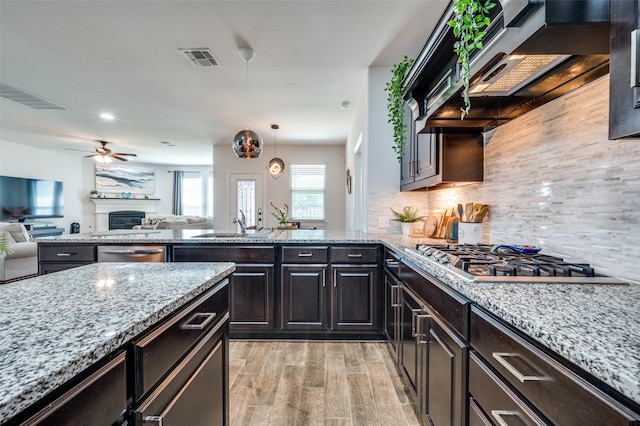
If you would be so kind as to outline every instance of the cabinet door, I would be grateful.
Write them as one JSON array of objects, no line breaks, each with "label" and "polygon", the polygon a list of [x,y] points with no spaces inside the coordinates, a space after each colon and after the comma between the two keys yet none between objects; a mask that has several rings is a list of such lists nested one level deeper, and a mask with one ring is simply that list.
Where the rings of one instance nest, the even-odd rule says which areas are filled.
[{"label": "cabinet door", "polygon": [[399,296],[400,285],[390,273],[385,273],[384,284],[384,292],[385,296],[384,307],[384,333],[387,340],[391,345],[397,357],[399,353],[397,338],[399,333],[399,308],[402,306],[399,300],[400,294]]},{"label": "cabinet door", "polygon": [[419,344],[417,328],[423,314],[421,306],[415,297],[403,287],[402,292],[401,323],[400,328],[400,352],[401,350],[400,364],[401,368],[408,379],[410,386],[410,390],[417,404],[418,388],[423,371],[422,364],[422,345]]},{"label": "cabinet door", "polygon": [[418,180],[431,177],[438,174],[438,134],[434,133],[422,133],[417,135],[416,142],[416,160],[415,171],[416,173],[415,180]]},{"label": "cabinet door", "polygon": [[326,283],[327,265],[283,265],[282,270],[282,330],[321,331],[328,329],[328,289]]},{"label": "cabinet door", "polygon": [[333,275],[332,302],[332,329],[343,331],[365,331],[378,329],[377,312],[377,292],[378,270],[377,266],[339,266],[332,268]]},{"label": "cabinet door", "polygon": [[454,425],[462,425],[466,416],[467,403],[466,401],[467,389],[465,377],[465,367],[467,351],[467,345],[444,326],[432,318],[430,322],[428,348],[428,373],[426,383],[427,387],[425,395],[427,396],[427,415],[431,424],[435,426]]},{"label": "cabinet door", "polygon": [[231,316],[230,331],[273,330],[275,325],[274,302],[274,265],[237,265],[231,284],[230,299],[230,310]]}]

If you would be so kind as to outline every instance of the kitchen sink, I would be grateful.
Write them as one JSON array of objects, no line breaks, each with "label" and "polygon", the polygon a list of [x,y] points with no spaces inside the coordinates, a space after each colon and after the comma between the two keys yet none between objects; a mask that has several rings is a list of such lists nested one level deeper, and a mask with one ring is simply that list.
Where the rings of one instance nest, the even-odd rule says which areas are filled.
[{"label": "kitchen sink", "polygon": [[242,234],[244,233],[220,232],[206,233],[198,235],[193,236],[190,238],[200,238],[223,239],[250,239],[263,238],[268,239],[272,238],[275,233],[272,231],[259,231],[255,232]]}]

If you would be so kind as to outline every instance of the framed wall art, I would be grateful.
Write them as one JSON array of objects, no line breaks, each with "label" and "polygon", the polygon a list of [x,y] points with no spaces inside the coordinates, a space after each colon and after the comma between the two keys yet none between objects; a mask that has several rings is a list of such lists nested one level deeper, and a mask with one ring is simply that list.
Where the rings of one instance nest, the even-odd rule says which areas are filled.
[{"label": "framed wall art", "polygon": [[155,169],[122,165],[112,165],[96,164],[96,169],[95,173],[96,179],[96,190],[105,193],[121,193],[144,194],[149,195],[155,193]]}]

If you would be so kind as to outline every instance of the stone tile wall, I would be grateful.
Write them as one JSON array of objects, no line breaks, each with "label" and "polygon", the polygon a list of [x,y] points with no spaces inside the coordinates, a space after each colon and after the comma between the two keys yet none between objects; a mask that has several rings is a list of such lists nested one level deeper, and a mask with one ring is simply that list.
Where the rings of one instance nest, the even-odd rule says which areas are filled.
[{"label": "stone tile wall", "polygon": [[483,223],[483,240],[487,243],[531,244],[541,246],[546,253],[559,255],[571,260],[588,262],[602,273],[640,282],[640,140],[608,141],[608,77],[604,77],[587,86],[572,92],[494,130],[485,135],[485,178],[483,183],[428,192],[429,208],[452,207],[458,203],[478,202],[491,205],[490,213]]}]

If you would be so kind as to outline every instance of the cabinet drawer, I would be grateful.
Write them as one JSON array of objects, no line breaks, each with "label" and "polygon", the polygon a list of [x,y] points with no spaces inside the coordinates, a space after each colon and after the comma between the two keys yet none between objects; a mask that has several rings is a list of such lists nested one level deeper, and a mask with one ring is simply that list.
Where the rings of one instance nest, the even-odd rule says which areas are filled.
[{"label": "cabinet drawer", "polygon": [[126,359],[125,352],[121,352],[102,367],[58,398],[53,401],[35,415],[21,425],[57,426],[66,425],[102,425],[106,426],[116,424],[126,411],[127,407]]},{"label": "cabinet drawer", "polygon": [[290,247],[282,247],[282,263],[327,263],[329,259],[328,252],[328,247],[324,246],[294,246]]},{"label": "cabinet drawer", "polygon": [[378,260],[377,258],[378,248],[370,246],[337,246],[331,248],[331,263],[369,263],[376,264]]},{"label": "cabinet drawer", "polygon": [[97,246],[93,245],[78,245],[65,244],[61,245],[39,245],[39,262],[63,262],[67,263],[74,262],[92,262],[97,260]]},{"label": "cabinet drawer", "polygon": [[[471,352],[469,366],[469,392],[471,396],[472,409],[475,402],[482,409],[475,413],[478,417],[483,418],[482,411],[496,424],[514,424],[531,426],[548,424],[528,407],[525,403],[486,366],[475,353]],[[470,421],[475,416],[470,415]]]},{"label": "cabinet drawer", "polygon": [[418,271],[408,263],[402,262],[400,269],[400,279],[420,297],[427,303],[451,326],[463,337],[466,339],[468,335],[470,304],[469,300],[447,288],[442,284],[437,283],[433,278],[429,278]]},{"label": "cabinet drawer", "polygon": [[223,318],[228,311],[229,295],[229,280],[225,279],[170,319],[139,340],[134,342],[134,361],[140,374],[135,380],[135,393],[136,399],[152,388],[159,379],[210,329]]},{"label": "cabinet drawer", "polygon": [[243,246],[215,246],[207,245],[205,246],[173,246],[173,261],[192,261],[196,262],[209,261],[220,261],[242,263],[275,263],[275,246],[255,246],[251,245]]},{"label": "cabinet drawer", "polygon": [[640,418],[639,414],[632,412],[614,399],[580,377],[551,357],[529,343],[515,331],[504,325],[489,315],[474,307],[471,316],[471,345],[481,356],[544,415],[556,424],[591,424],[628,425]]}]

